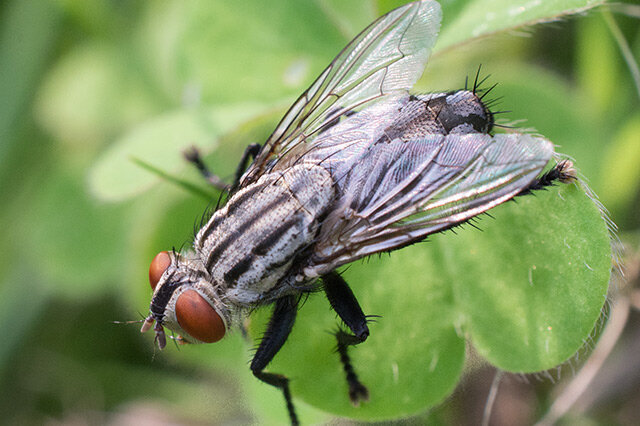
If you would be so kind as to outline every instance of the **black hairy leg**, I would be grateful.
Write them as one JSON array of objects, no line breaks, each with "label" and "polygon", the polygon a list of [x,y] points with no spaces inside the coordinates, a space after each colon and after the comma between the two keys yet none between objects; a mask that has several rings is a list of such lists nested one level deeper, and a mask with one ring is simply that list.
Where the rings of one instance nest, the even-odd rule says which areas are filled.
[{"label": "black hairy leg", "polygon": [[292,401],[289,385],[289,379],[285,376],[281,374],[266,372],[264,370],[284,344],[288,337],[294,324],[297,312],[298,302],[298,298],[294,296],[287,296],[276,301],[274,309],[266,330],[258,348],[252,360],[250,368],[255,377],[264,382],[280,389],[283,393],[292,425],[298,425],[299,423]]},{"label": "black hairy leg", "polygon": [[193,146],[183,152],[183,154],[186,160],[194,165],[200,173],[207,181],[210,185],[217,189],[221,191],[226,191],[231,187],[223,181],[220,177],[212,173],[208,167],[203,161],[199,151],[195,146]]},{"label": "black hairy leg", "polygon": [[369,335],[369,330],[366,317],[353,293],[346,282],[337,272],[332,272],[322,276],[325,294],[331,306],[353,334],[347,332],[339,328],[335,334],[337,341],[337,351],[344,369],[349,389],[349,396],[353,405],[358,406],[361,401],[367,401],[369,397],[368,389],[360,381],[354,369],[348,354],[348,347],[365,341]]},{"label": "black hairy leg", "polygon": [[242,176],[251,163],[255,160],[261,149],[261,145],[257,143],[252,143],[247,146],[237,167],[235,174],[234,182],[231,188],[231,192],[232,191],[237,188],[238,185]]},{"label": "black hairy leg", "polygon": [[255,143],[247,146],[239,163],[235,173],[234,181],[232,185],[227,184],[218,176],[211,172],[202,159],[199,151],[196,147],[192,147],[186,150],[183,154],[186,160],[194,165],[205,179],[215,188],[223,191],[235,189],[238,185],[241,177],[249,165],[249,161],[253,161],[255,159],[261,148],[260,144]]},{"label": "black hairy leg", "polygon": [[540,190],[552,185],[557,182],[566,183],[571,183],[577,178],[573,163],[569,160],[563,160],[557,164],[551,169],[533,181],[517,195],[519,196],[529,194],[536,190]]}]

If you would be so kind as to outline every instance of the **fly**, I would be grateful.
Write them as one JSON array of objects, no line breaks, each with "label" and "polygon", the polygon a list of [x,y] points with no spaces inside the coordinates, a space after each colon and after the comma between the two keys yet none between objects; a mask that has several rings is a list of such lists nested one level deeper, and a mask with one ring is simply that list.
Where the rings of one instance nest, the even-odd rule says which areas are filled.
[{"label": "fly", "polygon": [[[434,0],[423,0],[404,5],[379,18],[353,39],[292,106],[263,146],[251,145],[245,153],[226,202],[197,233],[191,251],[159,253],[150,264],[149,277],[153,293],[149,314],[141,330],[154,329],[159,348],[166,346],[164,326],[178,333],[182,342],[205,343],[220,341],[228,330],[239,327],[253,308],[274,303],[272,316],[250,366],[255,377],[282,390],[293,425],[298,422],[290,394],[288,377],[264,370],[284,344],[294,324],[300,299],[307,293],[323,290],[330,304],[349,330],[336,332],[338,352],[346,374],[351,402],[355,404],[368,399],[368,390],[357,377],[347,354],[348,347],[365,341],[369,335],[368,320],[352,291],[336,269],[365,256],[401,248],[464,222],[516,196],[559,182],[568,182],[576,178],[570,162],[564,160],[543,175],[542,171],[554,155],[552,143],[538,136],[516,133],[491,135],[495,119],[476,89],[413,96],[408,92],[422,74],[440,27],[441,8]],[[190,158],[213,183],[221,183],[210,175],[196,154]]]}]

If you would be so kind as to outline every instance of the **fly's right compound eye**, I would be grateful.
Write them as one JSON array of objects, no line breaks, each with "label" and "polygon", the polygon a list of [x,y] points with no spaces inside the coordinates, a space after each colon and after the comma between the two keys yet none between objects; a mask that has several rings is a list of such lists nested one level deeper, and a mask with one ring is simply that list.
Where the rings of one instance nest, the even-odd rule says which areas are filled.
[{"label": "fly's right compound eye", "polygon": [[202,342],[209,343],[215,342],[223,338],[226,331],[224,323],[220,316],[210,304],[195,290],[186,290],[178,297],[175,307],[175,314],[180,327],[192,337]]},{"label": "fly's right compound eye", "polygon": [[155,256],[151,263],[149,270],[149,280],[152,290],[156,290],[155,289],[161,277],[166,270],[171,264],[171,258],[168,251],[162,251]]}]

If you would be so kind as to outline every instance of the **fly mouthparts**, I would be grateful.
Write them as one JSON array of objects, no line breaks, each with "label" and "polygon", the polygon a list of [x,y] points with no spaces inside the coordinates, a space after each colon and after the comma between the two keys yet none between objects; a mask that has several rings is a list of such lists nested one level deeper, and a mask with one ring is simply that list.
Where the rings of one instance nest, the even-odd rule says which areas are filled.
[{"label": "fly mouthparts", "polygon": [[[152,315],[149,315],[144,321],[140,331],[143,333],[151,329],[152,325],[155,332],[155,340],[157,343],[159,349],[162,350],[166,345],[166,337],[164,332],[164,328],[162,326],[159,322],[155,321]],[[154,326],[154,321],[156,322]]]},{"label": "fly mouthparts", "polygon": [[144,321],[140,331],[142,333],[144,333],[149,330],[152,326],[154,322],[152,315],[149,315]]},{"label": "fly mouthparts", "polygon": [[164,331],[164,329],[161,324],[157,320],[156,323],[154,327],[155,335],[155,339],[160,350],[164,349],[166,345],[166,337]]}]

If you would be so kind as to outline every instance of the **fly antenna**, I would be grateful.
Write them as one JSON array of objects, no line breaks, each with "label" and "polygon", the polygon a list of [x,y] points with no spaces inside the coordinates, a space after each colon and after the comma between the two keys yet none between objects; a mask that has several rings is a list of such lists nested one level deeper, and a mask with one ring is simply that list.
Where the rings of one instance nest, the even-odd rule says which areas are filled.
[{"label": "fly antenna", "polygon": [[110,322],[113,324],[137,324],[141,323],[145,321],[145,319],[141,319],[139,320],[120,321],[116,320]]},{"label": "fly antenna", "polygon": [[146,317],[140,312],[138,311],[137,313],[141,319],[137,320],[121,321],[115,320],[110,322],[113,324],[137,324],[142,323],[146,321]]}]

